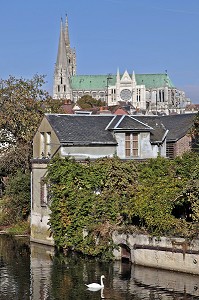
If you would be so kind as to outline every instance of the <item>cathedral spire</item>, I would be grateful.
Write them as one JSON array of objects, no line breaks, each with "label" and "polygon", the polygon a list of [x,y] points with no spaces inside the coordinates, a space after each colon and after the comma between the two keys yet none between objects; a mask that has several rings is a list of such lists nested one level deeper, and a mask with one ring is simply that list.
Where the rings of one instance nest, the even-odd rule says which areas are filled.
[{"label": "cathedral spire", "polygon": [[67,55],[67,51],[66,46],[65,37],[62,17],[61,19],[60,34],[59,41],[57,59],[55,67],[54,77],[53,94],[53,98],[56,99],[71,99],[71,91],[70,82],[69,77],[70,79],[69,63]]},{"label": "cathedral spire", "polygon": [[63,27],[63,21],[61,17],[60,35],[59,40],[59,42],[58,51],[56,64],[57,68],[58,66],[62,66],[62,67],[66,68],[68,64],[67,61],[67,56],[65,43],[65,39]]},{"label": "cathedral spire", "polygon": [[66,13],[65,26],[65,39],[66,47],[69,48],[70,48],[70,41],[69,37],[68,22],[68,17]]}]

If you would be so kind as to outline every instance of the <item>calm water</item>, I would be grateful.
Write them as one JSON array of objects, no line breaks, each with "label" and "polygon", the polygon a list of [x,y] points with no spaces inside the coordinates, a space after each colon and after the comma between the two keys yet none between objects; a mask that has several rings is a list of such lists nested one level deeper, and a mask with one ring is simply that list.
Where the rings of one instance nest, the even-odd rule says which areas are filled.
[{"label": "calm water", "polygon": [[[0,234],[0,300],[28,300],[94,300],[102,299],[121,300],[136,300],[140,299],[153,300],[162,300],[199,299],[199,276],[164,271],[118,263],[102,263],[91,260],[81,258],[73,254],[67,257],[55,255],[53,249],[36,244],[29,243],[28,239],[22,238],[12,238]],[[84,283],[99,282],[102,274],[106,277],[104,282],[105,286],[103,290],[94,292],[88,290]]]}]

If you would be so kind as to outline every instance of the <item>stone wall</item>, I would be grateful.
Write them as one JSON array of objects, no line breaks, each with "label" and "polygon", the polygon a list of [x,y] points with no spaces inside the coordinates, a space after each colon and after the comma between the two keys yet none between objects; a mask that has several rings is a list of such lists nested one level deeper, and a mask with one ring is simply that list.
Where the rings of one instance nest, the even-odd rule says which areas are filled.
[{"label": "stone wall", "polygon": [[186,151],[190,151],[191,149],[191,143],[192,141],[191,136],[188,136],[186,135],[176,142],[175,154],[176,156],[180,156],[186,152]]},{"label": "stone wall", "polygon": [[125,258],[127,258],[126,249],[129,249],[129,259],[133,264],[157,268],[177,271],[195,274],[199,274],[199,240],[195,240],[189,241],[182,238],[152,237],[145,235],[137,235],[119,234],[114,231],[113,238],[114,243],[120,246],[119,249],[114,251],[114,255],[116,260],[121,260],[123,257],[123,253],[125,253]]}]

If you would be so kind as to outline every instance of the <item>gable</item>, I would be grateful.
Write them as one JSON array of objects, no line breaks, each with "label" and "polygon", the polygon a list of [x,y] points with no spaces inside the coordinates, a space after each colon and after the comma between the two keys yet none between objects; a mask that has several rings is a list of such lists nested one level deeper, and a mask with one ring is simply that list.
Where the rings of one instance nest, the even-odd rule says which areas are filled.
[{"label": "gable", "polygon": [[132,81],[132,80],[127,71],[125,71],[121,79],[121,83],[131,83]]},{"label": "gable", "polygon": [[143,131],[149,131],[151,128],[147,125],[143,123],[138,120],[137,120],[131,116],[126,116],[128,115],[119,116],[119,115],[115,117],[109,125],[107,129],[112,130],[120,130],[124,131],[126,130]]}]

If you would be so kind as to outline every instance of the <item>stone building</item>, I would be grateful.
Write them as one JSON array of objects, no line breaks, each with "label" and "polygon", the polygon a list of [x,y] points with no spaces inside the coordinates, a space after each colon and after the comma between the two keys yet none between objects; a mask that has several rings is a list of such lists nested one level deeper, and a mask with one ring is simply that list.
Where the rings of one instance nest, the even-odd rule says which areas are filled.
[{"label": "stone building", "polygon": [[112,106],[122,102],[124,104],[129,103],[136,109],[144,112],[145,113],[149,112],[158,113],[164,113],[168,114],[173,113],[182,113],[187,105],[190,104],[190,99],[186,98],[185,93],[177,88],[174,85],[166,72],[161,74],[137,74],[133,71],[130,75],[127,70],[122,74],[117,70],[116,74],[100,75],[76,75],[76,52],[70,45],[68,22],[67,16],[64,27],[62,19],[61,22],[60,35],[58,49],[57,60],[55,66],[53,90],[53,99],[69,99],[74,102],[75,102],[84,95],[90,95],[96,99],[100,99],[106,102],[108,106]]}]

